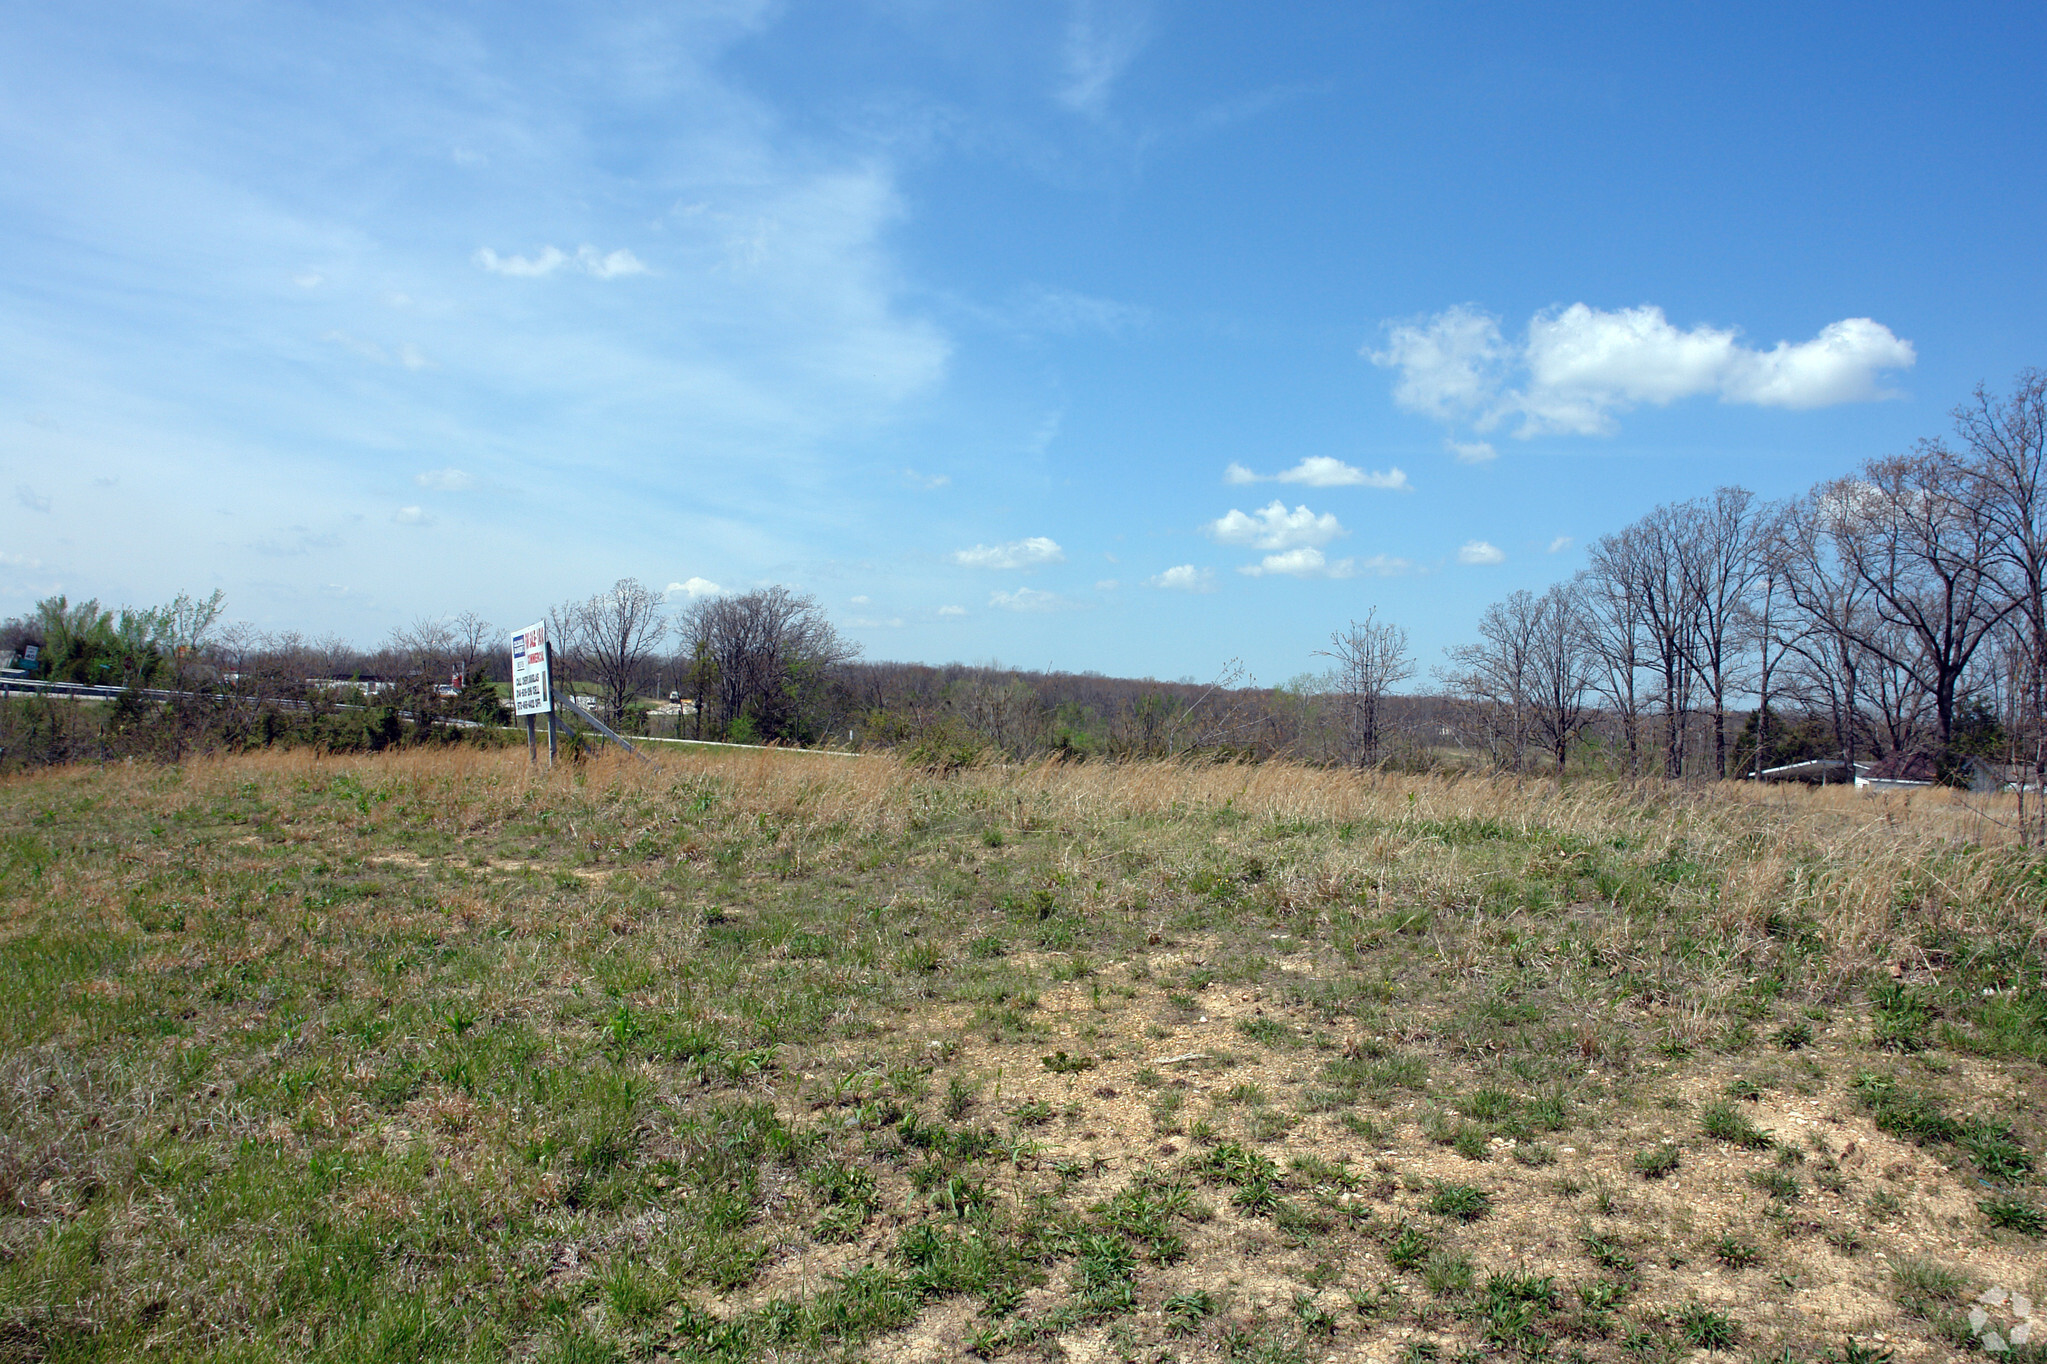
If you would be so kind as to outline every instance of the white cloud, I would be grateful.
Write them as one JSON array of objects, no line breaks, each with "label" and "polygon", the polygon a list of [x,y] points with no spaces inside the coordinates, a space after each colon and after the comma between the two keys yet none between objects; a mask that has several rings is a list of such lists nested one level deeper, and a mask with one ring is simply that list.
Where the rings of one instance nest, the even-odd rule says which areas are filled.
[{"label": "white cloud", "polygon": [[416,372],[434,367],[432,361],[428,359],[420,349],[409,342],[400,346],[397,353],[398,362],[409,370]]},{"label": "white cloud", "polygon": [[1333,561],[1327,560],[1320,549],[1310,546],[1303,546],[1288,551],[1267,555],[1259,564],[1239,566],[1238,572],[1250,576],[1284,575],[1306,578],[1326,578],[1339,579],[1354,576],[1357,562],[1350,558]]},{"label": "white cloud", "polygon": [[1547,553],[1554,554],[1562,552],[1570,548],[1574,542],[1573,537],[1568,535],[1559,535],[1550,542],[1547,548]]},{"label": "white cloud", "polygon": [[39,493],[27,483],[16,484],[16,498],[20,505],[29,511],[48,514],[52,509],[51,499]]},{"label": "white cloud", "polygon": [[1399,405],[1449,423],[1482,412],[1497,401],[1508,358],[1497,320],[1467,305],[1457,305],[1423,322],[1389,325],[1385,349],[1364,351],[1374,364],[1399,369],[1392,396]]},{"label": "white cloud", "polygon": [[1244,545],[1266,550],[1282,551],[1301,546],[1320,546],[1346,533],[1334,514],[1315,515],[1304,504],[1289,512],[1282,501],[1276,499],[1253,515],[1234,509],[1205,528],[1209,534],[1222,543]]},{"label": "white cloud", "polygon": [[581,246],[573,257],[556,247],[548,244],[533,256],[501,256],[490,247],[479,248],[472,257],[473,262],[487,271],[510,277],[538,278],[547,276],[568,265],[601,280],[648,273],[650,268],[632,252],[622,248],[603,253],[590,245]]},{"label": "white cloud", "polygon": [[1474,539],[1465,543],[1457,552],[1458,562],[1468,565],[1495,565],[1505,561],[1506,556],[1503,551],[1486,541]]},{"label": "white cloud", "polygon": [[1173,567],[1151,578],[1150,585],[1156,588],[1199,593],[1209,593],[1215,590],[1213,570],[1188,564]]},{"label": "white cloud", "polygon": [[419,506],[408,506],[398,509],[391,517],[397,524],[423,526],[433,524],[434,518]]},{"label": "white cloud", "polygon": [[1119,579],[1107,578],[1095,581],[1094,589],[1099,592],[1110,592],[1118,590],[1122,585]]},{"label": "white cloud", "polygon": [[941,617],[962,617],[969,614],[966,608],[956,605],[947,605],[939,608],[936,614]]},{"label": "white cloud", "polygon": [[[1389,325],[1385,347],[1365,352],[1375,364],[1398,370],[1393,392],[1397,404],[1447,423],[1469,421],[1481,432],[1517,416],[1519,438],[1553,433],[1603,435],[1617,430],[1615,414],[1643,404],[1661,405],[1709,393],[1725,403],[1804,409],[1897,396],[1881,382],[1885,372],[1909,368],[1917,361],[1914,346],[1870,318],[1853,318],[1831,323],[1806,342],[1780,341],[1767,351],[1743,344],[1738,329],[1700,325],[1681,331],[1654,305],[1608,311],[1578,303],[1535,315],[1517,344],[1504,339],[1498,320],[1463,304],[1421,321]],[[1452,445],[1452,453],[1463,454],[1476,447]]]},{"label": "white cloud", "polygon": [[621,248],[602,254],[591,246],[585,245],[578,249],[577,264],[587,273],[598,279],[606,279],[648,273],[649,267],[629,250]]},{"label": "white cloud", "polygon": [[1273,475],[1259,475],[1236,461],[1229,464],[1225,471],[1225,481],[1232,484],[1247,484],[1265,481],[1274,481],[1323,488],[1349,486],[1360,486],[1402,491],[1412,491],[1405,472],[1396,467],[1383,472],[1368,472],[1329,456],[1310,456],[1304,458],[1294,467]]},{"label": "white cloud", "polygon": [[666,586],[664,595],[669,597],[680,596],[693,600],[708,596],[721,595],[724,590],[721,586],[700,576],[693,576],[681,582],[672,582]]},{"label": "white cloud", "polygon": [[453,467],[423,472],[415,476],[415,481],[419,486],[438,491],[453,492],[466,490],[474,486],[474,478],[465,471]]},{"label": "white cloud", "polygon": [[472,258],[475,264],[490,272],[513,277],[542,277],[552,273],[567,261],[567,255],[550,244],[533,257],[517,256],[501,257],[490,247],[479,248]]},{"label": "white cloud", "polygon": [[994,591],[990,596],[988,605],[1002,609],[1023,612],[1043,612],[1057,610],[1069,604],[1056,593],[1025,587],[1012,592]]},{"label": "white cloud", "polygon": [[1460,442],[1451,438],[1446,438],[1444,443],[1446,451],[1452,455],[1459,463],[1476,465],[1488,462],[1496,458],[1497,452],[1493,445],[1487,441]]},{"label": "white cloud", "polygon": [[847,621],[850,627],[866,629],[891,629],[904,627],[905,622],[902,617],[876,618],[856,617]]},{"label": "white cloud", "polygon": [[308,270],[297,273],[293,276],[293,282],[302,288],[307,289],[317,288],[323,281],[323,277],[319,272]]},{"label": "white cloud", "polygon": [[849,600],[850,604],[864,606],[871,603],[871,598],[865,594],[853,596]]},{"label": "white cloud", "polygon": [[904,468],[901,472],[903,478],[911,487],[926,491],[938,489],[948,485],[951,481],[949,475],[942,474],[934,475],[923,475],[913,468]]},{"label": "white cloud", "polygon": [[1038,536],[996,545],[977,545],[972,548],[954,552],[949,558],[962,567],[996,569],[1017,569],[1064,562],[1065,556],[1062,548],[1049,537]]}]

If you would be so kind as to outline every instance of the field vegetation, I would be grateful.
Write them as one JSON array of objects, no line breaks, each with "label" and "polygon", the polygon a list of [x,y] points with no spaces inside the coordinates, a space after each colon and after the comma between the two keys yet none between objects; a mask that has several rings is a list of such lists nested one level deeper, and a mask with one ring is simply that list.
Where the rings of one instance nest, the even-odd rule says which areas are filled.
[{"label": "field vegetation", "polygon": [[1185,761],[954,766],[812,753],[667,751],[658,770],[610,757],[529,769],[523,751],[417,747],[360,756],[276,749],[187,761],[41,768],[0,784],[0,1358],[305,1360],[1190,1359],[1932,1360],[2003,1344],[2010,1359],[2047,1358],[2024,1319],[2046,1297],[2047,867],[2009,836],[2008,797],[1524,779]]}]

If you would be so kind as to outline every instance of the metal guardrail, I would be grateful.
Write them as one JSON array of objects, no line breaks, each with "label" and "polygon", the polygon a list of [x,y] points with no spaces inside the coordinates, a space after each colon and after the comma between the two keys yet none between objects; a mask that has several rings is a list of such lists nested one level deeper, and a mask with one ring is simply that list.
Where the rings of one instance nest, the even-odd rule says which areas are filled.
[{"label": "metal guardrail", "polygon": [[[16,693],[62,696],[74,699],[115,699],[132,693],[146,699],[165,702],[188,698],[224,700],[259,706],[267,705],[288,710],[312,710],[312,703],[285,697],[254,695],[231,692],[207,692],[152,688],[130,688],[59,682],[44,682],[0,676],[0,696]],[[433,716],[434,722],[457,728],[483,727],[479,721],[449,716]],[[370,710],[370,706],[336,702],[332,708],[338,710]],[[401,718],[417,719],[413,711],[401,708],[396,711]]]}]

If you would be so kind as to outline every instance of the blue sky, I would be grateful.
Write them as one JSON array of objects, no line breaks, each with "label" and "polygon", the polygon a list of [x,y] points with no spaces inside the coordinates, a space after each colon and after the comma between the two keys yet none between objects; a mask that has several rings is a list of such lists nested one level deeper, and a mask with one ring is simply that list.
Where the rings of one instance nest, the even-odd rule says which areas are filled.
[{"label": "blue sky", "polygon": [[137,604],[222,587],[237,619],[372,642],[401,621],[470,609],[510,626],[628,575],[688,594],[778,581],[815,593],[870,656],[1208,677],[1234,656],[1266,683],[1309,669],[1329,632],[1370,609],[1407,627],[1425,669],[1499,596],[1576,571],[1585,544],[1659,503],[1736,481],[1776,497],[1943,430],[1955,402],[2047,359],[2041,10],[2017,6],[1416,6],[737,1],[718,5],[17,5],[0,16],[0,615],[57,591]]}]

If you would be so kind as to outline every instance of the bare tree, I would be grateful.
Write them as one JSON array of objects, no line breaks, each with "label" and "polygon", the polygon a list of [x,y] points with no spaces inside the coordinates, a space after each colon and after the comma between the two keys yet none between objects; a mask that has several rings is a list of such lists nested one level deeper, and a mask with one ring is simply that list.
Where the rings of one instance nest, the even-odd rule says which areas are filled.
[{"label": "bare tree", "polygon": [[1591,683],[1613,712],[1620,729],[1627,774],[1635,777],[1641,772],[1640,729],[1646,702],[1639,683],[1651,657],[1646,617],[1633,586],[1633,573],[1619,559],[1626,546],[1617,543],[1610,554],[1595,558],[1593,567],[1579,574],[1579,595],[1583,611],[1586,645],[1596,665],[1591,674]]},{"label": "bare tree", "polygon": [[1966,485],[1956,487],[1939,455],[1925,452],[1870,462],[1860,476],[1828,483],[1817,494],[1827,514],[1826,530],[1845,571],[1867,590],[1870,613],[1851,624],[1857,643],[1910,678],[1932,701],[1941,757],[1949,751],[1964,679],[1979,649],[2018,604],[1995,578],[2001,537]]},{"label": "bare tree", "polygon": [[1479,622],[1479,643],[1451,647],[1446,651],[1454,670],[1441,677],[1465,704],[1495,766],[1518,769],[1523,765],[1532,732],[1530,707],[1534,678],[1538,604],[1534,594],[1523,589],[1488,607]]},{"label": "bare tree", "polygon": [[706,598],[690,607],[680,627],[724,725],[742,725],[760,738],[813,738],[821,723],[828,672],[857,655],[858,649],[839,635],[814,598],[777,585],[737,595]]},{"label": "bare tree", "polygon": [[1362,622],[1353,619],[1345,630],[1331,633],[1331,647],[1316,654],[1334,660],[1333,688],[1345,757],[1349,764],[1361,768],[1377,764],[1381,755],[1381,703],[1394,686],[1414,675],[1406,630],[1387,622],[1377,622],[1375,607]]},{"label": "bare tree", "polygon": [[1931,447],[1950,477],[1966,481],[1974,490],[1972,501],[1997,538],[1996,560],[2001,586],[2014,607],[2015,635],[1998,649],[1998,670],[2004,684],[2007,737],[2012,757],[2026,769],[2027,779],[2020,782],[2021,835],[2031,841],[2047,841],[2047,804],[2028,812],[2026,786],[2047,790],[2047,371],[2028,369],[2019,375],[2009,396],[1997,396],[1981,385],[1952,415],[1964,448],[1959,452],[1941,445]]},{"label": "bare tree", "polygon": [[1712,706],[1714,772],[1723,780],[1727,775],[1727,702],[1730,694],[1744,685],[1755,607],[1755,589],[1765,567],[1766,522],[1751,491],[1737,487],[1722,487],[1709,498],[1686,505],[1681,559],[1690,606],[1691,625],[1687,662]]},{"label": "bare tree", "polygon": [[1591,717],[1589,698],[1596,657],[1589,645],[1589,623],[1581,594],[1575,583],[1554,584],[1534,602],[1526,677],[1526,704],[1533,739],[1553,755],[1557,777],[1563,777],[1569,749]]},{"label": "bare tree", "polygon": [[1592,571],[1616,585],[1614,590],[1624,593],[1643,633],[1647,667],[1664,714],[1665,772],[1672,777],[1683,776],[1691,693],[1693,645],[1697,630],[1697,600],[1687,559],[1689,522],[1693,509],[1683,506],[1661,506],[1618,534],[1604,537],[1591,548]]},{"label": "bare tree", "polygon": [[656,650],[669,631],[669,621],[662,609],[662,595],[633,578],[625,578],[587,600],[559,607],[551,614],[568,628],[573,668],[596,685],[613,724],[624,723],[630,703],[648,683]]}]

